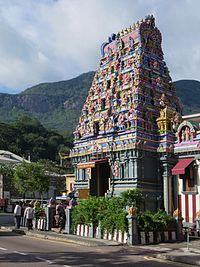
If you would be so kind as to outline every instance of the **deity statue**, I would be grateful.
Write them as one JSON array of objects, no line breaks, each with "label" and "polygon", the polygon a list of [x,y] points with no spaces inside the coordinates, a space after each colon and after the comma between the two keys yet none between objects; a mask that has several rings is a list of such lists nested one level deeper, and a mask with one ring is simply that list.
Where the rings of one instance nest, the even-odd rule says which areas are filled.
[{"label": "deity statue", "polygon": [[134,50],[134,39],[130,36],[129,35],[128,44],[128,52],[132,52],[130,51]]},{"label": "deity statue", "polygon": [[129,83],[130,79],[130,75],[131,74],[127,73],[123,75],[123,84],[125,85]]},{"label": "deity statue", "polygon": [[123,49],[124,47],[124,43],[122,39],[118,36],[117,35],[116,42],[116,48],[118,51]]},{"label": "deity statue", "polygon": [[128,210],[128,215],[133,216],[135,216],[137,213],[137,208],[135,207],[129,207]]},{"label": "deity statue", "polygon": [[126,92],[124,92],[122,98],[121,106],[122,105],[124,106],[127,105],[128,101],[128,97]]},{"label": "deity statue", "polygon": [[185,128],[185,140],[186,142],[190,140],[190,130],[188,126]]},{"label": "deity statue", "polygon": [[180,114],[178,112],[174,112],[172,119],[173,130],[175,131],[180,123],[182,119]]},{"label": "deity statue", "polygon": [[116,160],[114,163],[113,170],[113,172],[115,177],[119,177],[119,164]]},{"label": "deity statue", "polygon": [[185,140],[185,131],[183,129],[181,132],[181,141],[184,142]]},{"label": "deity statue", "polygon": [[173,217],[175,217],[180,218],[182,215],[181,211],[179,211],[181,210],[177,208],[173,213]]},{"label": "deity statue", "polygon": [[167,106],[168,102],[168,100],[165,94],[163,93],[160,98],[160,104],[161,108],[163,108]]},{"label": "deity statue", "polygon": [[100,131],[104,132],[105,130],[105,122],[104,118],[101,118],[99,124],[99,131]]}]

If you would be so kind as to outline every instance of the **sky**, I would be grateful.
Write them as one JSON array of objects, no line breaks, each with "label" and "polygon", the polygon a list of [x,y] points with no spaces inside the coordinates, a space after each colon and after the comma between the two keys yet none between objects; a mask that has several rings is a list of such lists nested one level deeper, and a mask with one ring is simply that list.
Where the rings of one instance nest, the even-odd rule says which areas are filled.
[{"label": "sky", "polygon": [[200,76],[199,72],[200,66],[200,18],[199,14],[200,6],[200,0],[0,0],[0,92],[11,93],[18,93],[29,87],[44,82],[51,82],[71,79],[85,72],[93,70],[97,70],[100,59],[100,49],[101,45],[112,33],[116,33],[150,14],[154,14],[156,21],[156,25],[162,33],[162,45],[164,54],[164,58],[168,66],[173,81],[184,79],[191,79],[200,80]]}]

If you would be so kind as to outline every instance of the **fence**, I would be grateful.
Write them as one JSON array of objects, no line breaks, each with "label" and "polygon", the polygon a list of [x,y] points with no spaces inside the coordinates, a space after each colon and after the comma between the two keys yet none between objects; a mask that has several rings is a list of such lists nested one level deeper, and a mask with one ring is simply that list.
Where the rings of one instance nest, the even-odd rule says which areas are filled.
[{"label": "fence", "polygon": [[150,244],[162,242],[176,241],[177,239],[177,232],[175,231],[166,231],[164,232],[139,232],[139,244]]},{"label": "fence", "polygon": [[190,240],[195,239],[200,239],[200,218],[196,218],[196,224],[192,223],[190,223],[184,222],[183,225],[183,235],[184,235],[187,242],[187,248],[189,251],[189,246]]},{"label": "fence", "polygon": [[113,241],[116,241],[122,243],[127,243],[128,235],[126,232],[119,231],[115,230],[113,234],[111,234],[106,231],[103,234],[103,231],[101,231],[100,227],[96,227],[80,224],[78,224],[76,229],[75,234],[79,236],[96,238]]},{"label": "fence", "polygon": [[[91,224],[90,226],[82,224],[78,224],[74,232],[72,230],[72,221],[71,217],[72,209],[66,209],[66,222],[65,226],[64,233],[70,234],[74,234],[79,236],[96,238],[101,239],[116,241],[123,244],[128,243],[129,245],[142,244],[150,244],[162,242],[175,241],[179,238],[178,234],[180,231],[180,229],[167,231],[163,232],[143,232],[138,230],[137,221],[137,216],[127,215],[128,223],[128,232],[124,232],[115,230],[113,234],[111,234],[105,231],[103,232],[100,227],[95,227]],[[55,208],[46,207],[45,212],[46,216],[33,221],[33,225],[35,229],[46,231],[52,230],[55,226],[55,218],[54,220],[55,212]],[[25,227],[25,222],[22,218],[21,224]],[[190,234],[194,236],[197,234]],[[198,236],[200,235],[198,232]]]}]

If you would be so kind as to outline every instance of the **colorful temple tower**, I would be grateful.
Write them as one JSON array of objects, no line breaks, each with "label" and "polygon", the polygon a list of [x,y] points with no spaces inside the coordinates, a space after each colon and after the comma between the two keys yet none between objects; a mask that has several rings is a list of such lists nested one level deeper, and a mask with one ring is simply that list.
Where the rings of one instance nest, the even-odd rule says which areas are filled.
[{"label": "colorful temple tower", "polygon": [[155,20],[153,16],[147,16],[145,19],[108,38],[108,42],[103,43],[101,47],[101,59],[99,68],[96,73],[83,108],[77,127],[74,133],[74,147],[70,154],[75,170],[75,187],[82,196],[93,195],[99,196],[104,195],[119,195],[122,191],[132,188],[141,188],[147,200],[145,208],[154,209],[160,207],[163,203],[167,212],[171,212],[174,205],[171,201],[173,182],[170,175],[170,171],[175,161],[173,155],[175,132],[177,127],[181,121],[181,106],[172,83],[167,66],[163,59],[163,54],[161,46],[161,34],[155,25]]}]

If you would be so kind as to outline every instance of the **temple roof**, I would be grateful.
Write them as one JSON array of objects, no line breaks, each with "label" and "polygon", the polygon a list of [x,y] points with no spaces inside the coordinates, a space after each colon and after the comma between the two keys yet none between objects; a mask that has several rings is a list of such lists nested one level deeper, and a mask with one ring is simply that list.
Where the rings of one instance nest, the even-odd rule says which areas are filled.
[{"label": "temple roof", "polygon": [[75,141],[101,137],[101,136],[129,130],[133,130],[148,131],[152,133],[157,133],[157,127],[156,120],[159,115],[159,109],[167,105],[176,112],[181,112],[181,105],[171,81],[168,69],[163,59],[163,54],[161,44],[162,39],[161,34],[155,25],[155,20],[153,16],[147,16],[145,19],[116,34],[112,34],[108,41],[102,44],[101,49],[102,56],[99,67],[96,73],[83,108],[78,124],[74,133],[75,137]]}]

